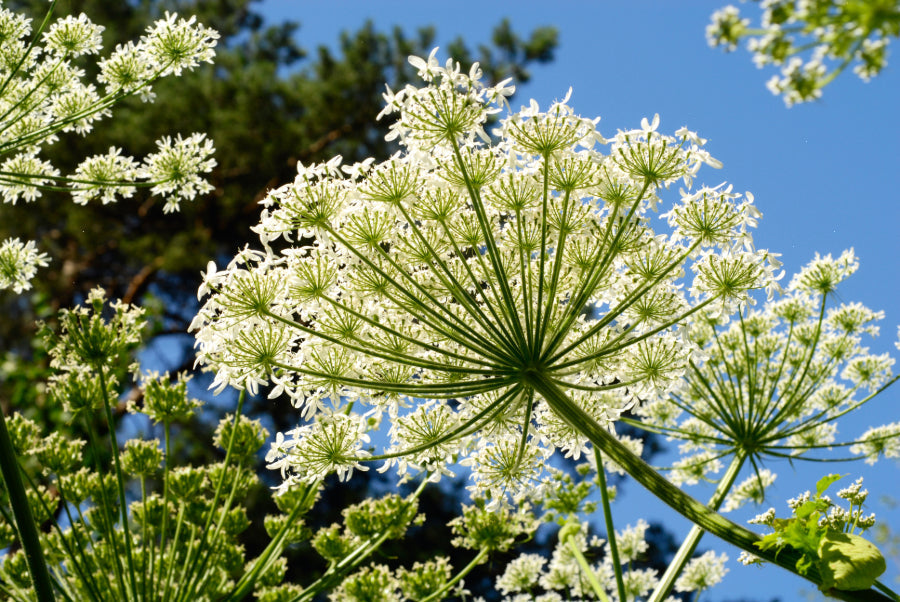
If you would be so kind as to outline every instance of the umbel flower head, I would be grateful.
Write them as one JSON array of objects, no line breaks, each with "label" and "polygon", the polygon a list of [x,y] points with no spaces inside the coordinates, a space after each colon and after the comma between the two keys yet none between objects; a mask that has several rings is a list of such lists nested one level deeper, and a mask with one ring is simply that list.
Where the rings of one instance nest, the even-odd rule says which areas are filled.
[{"label": "umbel flower head", "polygon": [[[500,120],[493,139],[484,132],[488,117],[502,111],[511,87],[483,85],[477,64],[467,74],[451,61],[442,67],[432,56],[409,59],[426,83],[387,93],[385,114],[399,114],[389,134],[403,149],[386,161],[342,166],[339,156],[327,163],[299,167],[295,181],[270,193],[257,227],[263,250],[244,249],[222,270],[210,265],[199,294],[207,300],[194,321],[199,361],[215,372],[214,388],[273,386],[271,396],[288,395],[310,423],[277,438],[268,459],[290,481],[316,481],[332,471],[346,476],[367,461],[440,472],[465,455],[477,487],[495,500],[536,484],[545,458],[556,449],[575,455],[586,451],[587,439],[555,412],[548,396],[564,394],[603,425],[639,401],[664,396],[682,377],[693,350],[678,327],[692,313],[729,311],[772,277],[766,253],[753,250],[749,229],[758,217],[750,196],[736,195],[727,186],[691,188],[701,164],[716,164],[697,135],[682,128],[674,137],[657,132],[658,117],[607,141],[597,131],[597,120],[578,117],[563,99],[541,112],[536,102]],[[378,455],[363,451],[365,433],[386,415],[390,418],[390,446]],[[656,207],[664,205],[666,221],[652,218]],[[684,187],[679,196],[666,191],[676,181]]]},{"label": "umbel flower head", "polygon": [[876,76],[886,67],[890,38],[900,35],[896,0],[869,0],[858,2],[839,0],[773,0],[760,2],[762,11],[759,27],[751,27],[750,19],[742,18],[737,7],[727,6],[714,13],[707,29],[707,38],[710,45],[732,51],[736,49],[741,39],[746,37],[748,50],[754,53],[753,60],[758,67],[773,65],[780,67],[780,75],[773,75],[766,85],[773,94],[781,95],[787,106],[820,98],[824,87],[853,64],[852,71],[865,82]]},{"label": "umbel flower head", "polygon": [[17,294],[31,288],[31,281],[35,275],[38,267],[44,267],[48,265],[48,254],[37,251],[34,241],[23,243],[17,238],[9,238],[0,243],[0,290],[10,288]]},{"label": "umbel flower head", "polygon": [[839,283],[855,272],[859,264],[851,249],[834,258],[830,255],[817,257],[792,278],[786,294],[757,310],[745,311],[729,323],[722,320],[699,319],[694,325],[690,336],[703,346],[707,361],[691,365],[680,385],[672,391],[670,401],[648,403],[638,410],[645,418],[640,425],[683,442],[681,448],[684,458],[675,466],[670,478],[677,483],[693,484],[721,468],[721,459],[732,455],[751,462],[756,472],[736,487],[725,501],[724,511],[735,509],[748,501],[763,502],[765,490],[775,479],[775,474],[760,466],[766,458],[821,459],[831,447],[847,448],[873,462],[880,456],[900,455],[900,422],[871,429],[855,440],[837,442],[837,420],[860,407],[897,379],[891,371],[894,360],[887,354],[875,355],[862,345],[864,337],[877,336],[883,312],[875,312],[856,302],[827,307]]},{"label": "umbel flower head", "polygon": [[111,115],[112,106],[127,96],[138,94],[145,100],[153,99],[152,85],[160,78],[194,69],[202,62],[212,62],[219,33],[190,19],[186,20],[167,12],[149,28],[139,41],[121,45],[96,63],[97,85],[84,82],[85,72],[79,62],[100,52],[103,27],[93,23],[84,15],[63,17],[50,24],[49,15],[33,32],[31,20],[0,6],[0,142],[0,192],[3,202],[15,204],[20,198],[29,203],[41,195],[42,190],[67,188],[79,205],[98,198],[104,204],[132,196],[138,187],[152,188],[151,193],[167,197],[164,212],[178,211],[181,200],[190,200],[212,189],[203,176],[215,166],[212,143],[202,134],[158,140],[158,151],[141,163],[118,148],[84,159],[70,175],[62,175],[58,169],[40,157],[41,149],[56,142],[61,131],[87,135],[98,121]]}]

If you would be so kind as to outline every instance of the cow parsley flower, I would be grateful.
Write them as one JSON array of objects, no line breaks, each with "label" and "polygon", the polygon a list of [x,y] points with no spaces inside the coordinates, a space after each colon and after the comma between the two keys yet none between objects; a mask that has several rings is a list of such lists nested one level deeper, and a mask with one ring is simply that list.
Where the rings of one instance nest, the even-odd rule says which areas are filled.
[{"label": "cow parsley flower", "polygon": [[650,525],[645,521],[639,518],[637,524],[627,527],[622,533],[616,532],[616,540],[620,557],[620,561],[624,563],[629,563],[636,560],[648,550],[648,544],[645,539],[647,530]]},{"label": "cow parsley flower", "polygon": [[530,592],[537,584],[547,559],[537,554],[523,554],[507,564],[503,574],[496,580],[496,587],[504,595],[521,592]]},{"label": "cow parsley flower", "polygon": [[743,506],[746,502],[751,501],[760,504],[764,501],[766,488],[773,484],[777,476],[768,469],[761,469],[757,474],[753,474],[733,488],[729,493],[722,507],[722,512],[730,512]]},{"label": "cow parsley flower", "polygon": [[280,469],[285,476],[289,474],[299,482],[314,483],[333,473],[337,473],[341,480],[346,480],[351,476],[354,469],[364,471],[369,469],[360,463],[369,454],[361,448],[369,440],[365,432],[365,423],[356,415],[335,414],[330,417],[287,433],[293,438],[287,440],[280,434],[265,458],[271,469]]},{"label": "cow parsley flower", "polygon": [[148,86],[154,75],[153,65],[145,58],[143,45],[130,41],[123,45],[117,45],[116,49],[109,56],[98,63],[100,70],[97,81],[106,85],[106,94],[140,92],[142,100],[149,100],[151,93]]},{"label": "cow parsley flower", "polygon": [[146,59],[154,66],[160,76],[173,74],[179,77],[184,69],[192,70],[202,62],[211,63],[215,53],[214,51],[219,35],[216,31],[196,23],[196,16],[187,20],[178,18],[178,14],[166,12],[164,18],[157,20],[141,39]]},{"label": "cow parsley flower", "polygon": [[45,161],[37,157],[35,152],[30,151],[18,154],[4,161],[0,167],[0,191],[3,197],[3,201],[14,205],[21,197],[27,202],[31,202],[41,196],[41,187],[52,182],[59,172],[49,161]]},{"label": "cow parsley flower", "polygon": [[117,195],[127,198],[134,194],[135,186],[127,184],[136,180],[139,165],[129,156],[123,156],[121,150],[111,146],[107,154],[90,157],[81,163],[76,170],[74,178],[70,185],[73,189],[73,199],[76,204],[85,205],[91,200],[99,197],[103,205],[117,201]]},{"label": "cow parsley flower", "polygon": [[44,47],[49,52],[67,58],[74,58],[84,54],[97,54],[102,47],[102,40],[101,35],[105,27],[93,24],[83,12],[78,17],[70,16],[62,18],[53,23],[43,35]]},{"label": "cow parsley flower", "polygon": [[148,155],[139,173],[155,185],[150,190],[155,194],[165,195],[167,199],[163,210],[167,213],[179,210],[180,200],[189,200],[213,190],[213,186],[200,175],[209,172],[216,164],[216,160],[211,158],[215,150],[211,140],[206,139],[205,134],[195,133],[185,139],[179,135],[173,140],[167,136],[157,142],[158,152]]},{"label": "cow parsley flower", "polygon": [[707,41],[712,48],[722,46],[728,52],[736,50],[741,35],[750,23],[749,19],[741,18],[738,7],[729,5],[713,13],[711,22],[706,29]]},{"label": "cow parsley flower", "polygon": [[880,457],[891,458],[900,458],[900,421],[880,426],[870,428],[862,434],[857,443],[849,448],[852,453],[864,456],[867,464],[875,464]]}]

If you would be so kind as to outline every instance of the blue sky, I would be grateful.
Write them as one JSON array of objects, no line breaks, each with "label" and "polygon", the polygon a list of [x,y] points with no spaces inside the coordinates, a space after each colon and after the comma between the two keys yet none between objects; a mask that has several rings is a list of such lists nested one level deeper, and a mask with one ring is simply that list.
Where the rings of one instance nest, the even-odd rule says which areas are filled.
[{"label": "blue sky", "polygon": [[[398,24],[410,33],[419,26],[436,25],[439,45],[461,34],[471,46],[488,41],[492,27],[506,16],[521,35],[542,24],[559,28],[560,46],[553,63],[532,68],[532,82],[519,87],[514,108],[534,98],[544,107],[574,87],[570,105],[584,117],[601,116],[600,133],[610,136],[618,129],[638,128],[641,118],[661,114],[660,132],[672,133],[684,124],[708,140],[707,149],[724,164],[723,170],[702,170],[698,183],[712,185],[728,180],[739,191],[752,191],[764,216],[754,236],[758,247],[781,253],[788,277],[818,252],[836,254],[852,246],[861,262],[860,270],[839,289],[841,301],[858,301],[885,312],[881,337],[869,345],[873,352],[893,351],[900,319],[900,237],[897,232],[900,196],[900,75],[895,64],[867,85],[848,72],[827,88],[821,101],[788,109],[763,86],[773,71],[756,69],[744,48],[729,54],[708,47],[703,32],[711,14],[728,0],[561,2],[417,2],[348,0],[322,1],[264,0],[260,8],[269,21],[292,19],[301,23],[297,39],[309,51],[321,44],[336,48],[340,31],[358,29],[369,18],[383,32]],[[872,469],[860,463],[837,465],[771,465],[779,475],[768,502],[784,513],[786,499],[812,487],[822,473],[837,471],[865,477],[873,499],[883,494],[900,496],[900,464],[881,461]],[[740,598],[798,600],[800,589],[814,589],[778,568],[745,568],[732,561],[724,584],[703,598],[717,600]],[[668,529],[683,535],[690,526],[633,484],[613,510],[619,526],[642,517],[664,521]],[[896,386],[870,405],[862,421],[841,423],[844,438],[859,434],[869,425],[900,420],[900,387]],[[900,516],[875,503],[871,509],[900,530]],[[738,551],[707,538],[700,548],[726,551],[735,560]],[[741,4],[741,10],[756,21],[755,4]],[[709,494],[695,489],[691,493],[702,499]],[[893,565],[887,575],[898,575],[900,567]]]}]

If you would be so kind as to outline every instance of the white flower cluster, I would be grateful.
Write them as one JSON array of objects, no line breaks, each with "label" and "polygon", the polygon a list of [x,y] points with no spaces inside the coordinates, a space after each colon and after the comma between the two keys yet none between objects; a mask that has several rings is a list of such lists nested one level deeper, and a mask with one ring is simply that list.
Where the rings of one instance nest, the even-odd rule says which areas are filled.
[{"label": "white flower cluster", "polygon": [[724,553],[718,556],[711,550],[699,556],[690,560],[675,583],[675,590],[681,592],[695,591],[700,592],[708,589],[721,582],[728,570],[724,566],[729,557]]},{"label": "white flower cluster", "polygon": [[[222,270],[210,265],[199,294],[206,301],[194,322],[199,362],[216,372],[214,388],[272,386],[271,396],[286,394],[312,423],[279,440],[269,457],[273,466],[306,482],[359,467],[364,460],[440,472],[461,458],[473,468],[474,487],[494,500],[523,492],[539,483],[547,457],[557,449],[576,458],[587,451],[587,438],[553,409],[550,390],[566,396],[601,424],[609,424],[638,401],[662,397],[681,380],[692,352],[678,325],[694,313],[729,311],[773,277],[767,253],[754,250],[748,230],[759,218],[750,196],[738,197],[727,187],[690,189],[702,164],[719,165],[703,148],[704,140],[683,128],[674,137],[658,133],[658,116],[607,141],[596,131],[597,120],[578,117],[563,100],[542,112],[535,102],[500,121],[496,143],[485,137],[485,121],[503,106],[508,86],[484,87],[477,66],[465,74],[453,62],[441,67],[432,57],[411,59],[427,84],[387,94],[386,114],[400,113],[388,136],[399,141],[404,150],[385,161],[342,166],[340,156],[324,164],[299,166],[296,181],[269,194],[257,231],[263,250],[244,249]],[[380,455],[359,453],[360,428],[339,429],[350,440],[333,443],[329,462],[308,462],[307,448],[330,436],[337,414],[363,427],[390,416],[390,445]],[[668,233],[655,232],[651,209],[668,205]],[[678,180],[688,189],[672,200],[663,200],[667,186]],[[687,288],[681,278],[691,269],[695,276]]]},{"label": "white flower cluster", "polygon": [[776,479],[777,475],[770,470],[763,468],[743,481],[732,489],[726,498],[722,508],[722,512],[729,512],[737,509],[745,505],[749,500],[759,505],[764,501],[766,488],[772,485]]},{"label": "white flower cluster", "polygon": [[866,82],[880,73],[887,64],[887,48],[890,37],[896,37],[900,31],[896,25],[897,0],[870,0],[863,2],[848,2],[841,0],[763,0],[760,4],[762,11],[760,28],[751,28],[749,19],[742,18],[737,7],[728,6],[714,13],[706,32],[709,45],[733,52],[742,38],[748,38],[748,49],[754,53],[753,61],[759,67],[774,65],[782,67],[780,75],[773,75],[766,85],[773,94],[781,95],[788,106],[821,98],[822,88],[852,64],[853,72]]},{"label": "white flower cluster", "polygon": [[59,132],[90,133],[96,121],[111,115],[111,107],[125,96],[138,93],[146,100],[152,99],[152,84],[158,79],[212,61],[218,34],[213,30],[170,13],[150,27],[138,42],[120,46],[108,57],[99,59],[97,83],[106,88],[103,96],[93,84],[83,82],[86,70],[77,64],[77,58],[100,53],[103,27],[93,23],[84,15],[62,17],[45,29],[40,38],[32,39],[31,20],[0,7],[0,77],[5,82],[0,91],[0,191],[4,202],[33,201],[47,188],[68,186],[76,203],[83,204],[98,197],[104,204],[132,196],[137,187],[152,187],[152,193],[168,197],[164,211],[177,210],[179,201],[210,191],[210,185],[201,177],[215,166],[212,143],[199,134],[173,141],[167,137],[158,142],[159,151],[147,157],[142,164],[113,146],[108,152],[85,159],[70,176],[63,176],[51,163],[40,158],[41,148],[57,141]]},{"label": "white flower cluster", "polygon": [[[859,263],[851,249],[834,258],[830,255],[816,257],[791,279],[786,295],[768,302],[761,310],[744,311],[737,320],[699,318],[692,326],[690,337],[703,347],[704,362],[695,363],[669,401],[658,401],[640,408],[646,426],[681,442],[682,458],[674,464],[670,479],[677,484],[694,484],[721,470],[721,459],[731,455],[754,462],[755,474],[736,487],[725,501],[724,511],[735,509],[748,501],[763,502],[765,490],[775,479],[774,473],[758,466],[764,457],[792,458],[820,455],[835,443],[838,419],[861,406],[898,378],[892,374],[893,359],[886,354],[873,355],[862,344],[863,336],[877,336],[883,312],[875,312],[856,302],[827,307],[839,284],[857,270]],[[900,427],[895,423],[870,430],[857,440],[845,442],[853,453],[865,455],[871,463],[881,456],[900,456]]]},{"label": "white flower cluster", "polygon": [[48,257],[47,253],[41,253],[36,250],[34,240],[23,243],[17,238],[9,238],[0,243],[0,290],[11,288],[17,295],[31,288],[31,281],[36,273],[37,267],[44,267],[48,265]]},{"label": "white flower cluster", "polygon": [[849,448],[852,453],[865,456],[867,464],[875,464],[880,457],[891,458],[900,458],[900,421],[888,424],[870,428],[861,435],[859,442]]},{"label": "white flower cluster", "polygon": [[[591,600],[600,599],[585,574],[585,567],[580,565],[572,549],[573,545],[583,557],[602,554],[602,559],[588,565],[607,600],[620,601],[609,543],[594,537],[587,537],[587,523],[581,525],[581,529],[557,544],[549,560],[536,554],[522,554],[508,563],[503,573],[494,583],[506,602],[541,600],[560,602],[567,600]],[[660,582],[655,570],[635,567],[639,555],[649,547],[644,537],[648,525],[642,521],[639,525],[627,527],[622,534],[617,534],[623,568],[622,576],[626,600],[644,599]],[[708,552],[689,561],[674,588],[680,592],[702,591],[719,583],[727,572],[724,566],[728,556]],[[667,597],[666,602],[674,601],[675,597]]]}]

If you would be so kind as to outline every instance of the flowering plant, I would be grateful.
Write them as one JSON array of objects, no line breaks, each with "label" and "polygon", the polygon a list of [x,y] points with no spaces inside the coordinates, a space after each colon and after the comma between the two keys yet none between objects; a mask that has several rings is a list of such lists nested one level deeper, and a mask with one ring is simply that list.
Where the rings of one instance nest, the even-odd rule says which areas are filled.
[{"label": "flowering plant", "polygon": [[707,38],[711,47],[722,47],[727,51],[735,50],[740,40],[746,38],[748,50],[754,53],[753,61],[759,67],[773,65],[781,67],[781,75],[773,75],[766,85],[773,94],[781,95],[787,106],[820,98],[824,87],[852,64],[855,75],[867,82],[880,73],[886,65],[890,38],[900,36],[900,4],[895,0],[812,0],[763,0],[760,27],[750,27],[750,19],[742,18],[738,9],[730,5],[714,13],[707,29]]},{"label": "flowering plant", "polygon": [[[597,121],[577,117],[564,99],[542,113],[535,103],[501,120],[492,140],[483,129],[489,116],[502,111],[507,85],[484,86],[475,67],[466,74],[452,60],[442,67],[433,56],[412,59],[426,85],[387,92],[385,114],[400,113],[390,132],[404,150],[385,161],[342,166],[339,157],[325,164],[299,166],[297,180],[269,195],[257,231],[262,250],[243,249],[223,270],[210,263],[199,294],[207,299],[194,321],[199,361],[215,372],[215,387],[235,386],[252,391],[271,384],[270,397],[287,395],[308,422],[276,438],[266,460],[284,476],[283,490],[319,481],[332,472],[344,480],[374,461],[400,472],[426,471],[436,480],[457,462],[472,468],[471,492],[495,508],[540,495],[552,484],[543,467],[556,449],[573,458],[592,452],[599,468],[602,453],[699,525],[750,551],[755,536],[690,499],[651,469],[609,431],[620,416],[647,401],[664,407],[692,365],[705,359],[695,337],[703,324],[725,319],[757,287],[777,291],[776,258],[753,247],[750,232],[758,217],[750,195],[737,195],[727,186],[691,188],[702,163],[718,166],[697,135],[683,128],[673,137],[657,133],[658,117],[607,141],[596,130]],[[390,443],[379,453],[371,453],[369,435],[388,417]],[[656,232],[651,214],[662,205],[669,232]],[[663,199],[675,180],[687,188],[670,207]],[[769,554],[766,559],[790,566],[786,555]],[[694,275],[687,292],[681,280],[689,269]],[[691,547],[675,572],[684,570]]]},{"label": "flowering plant", "polygon": [[[386,92],[383,116],[397,115],[388,136],[401,150],[383,162],[300,164],[296,181],[269,193],[256,228],[261,248],[243,248],[222,270],[210,261],[198,294],[204,303],[193,322],[200,365],[214,373],[212,389],[240,389],[236,412],[221,422],[213,440],[225,459],[205,466],[175,466],[170,430],[200,406],[187,395],[187,378],[130,370],[139,393],[125,408],[162,427],[162,439],[132,439],[120,447],[113,404],[128,373],[116,371],[142,339],[142,311],[92,291],[85,306],[63,312],[46,338],[56,373],[48,386],[53,400],[89,432],[86,441],[49,433],[20,416],[0,420],[0,461],[8,499],[0,502],[2,543],[21,542],[0,564],[0,589],[12,599],[213,599],[310,600],[329,590],[333,600],[433,600],[466,593],[463,577],[490,556],[531,538],[541,522],[562,525],[552,559],[524,555],[512,561],[495,585],[513,600],[542,590],[541,599],[664,600],[674,590],[703,592],[723,578],[725,557],[709,554],[690,559],[703,530],[807,578],[836,597],[898,596],[878,580],[883,564],[852,530],[874,522],[861,514],[860,483],[844,492],[856,510],[825,516],[824,486],[794,507],[795,519],[759,519],[777,532],[763,539],[717,513],[761,496],[770,475],[761,465],[766,456],[798,456],[832,443],[833,423],[894,382],[889,356],[871,356],[860,344],[862,334],[876,334],[879,314],[852,303],[826,312],[826,300],[857,265],[853,254],[816,259],[780,293],[777,255],[754,248],[751,232],[760,216],[749,193],[694,184],[703,165],[721,167],[695,132],[660,133],[658,116],[607,139],[563,99],[542,112],[536,102],[510,113],[508,81],[486,86],[477,64],[466,72],[452,60],[441,66],[433,54],[409,59],[424,83]],[[118,97],[148,93],[151,81],[210,59],[215,32],[168,14],[138,44],[119,48],[99,69],[109,94],[96,102],[71,79],[62,83],[88,97],[91,109],[65,116],[55,104],[27,106],[50,79],[24,59],[10,71],[31,77],[10,113],[52,125],[12,137],[3,193],[11,203],[65,182],[78,202],[129,194],[140,177],[158,193],[173,195],[165,211],[206,189],[199,175],[213,167],[203,135],[166,140],[142,167],[116,149],[88,160],[67,180],[36,157],[39,145],[67,128],[86,130]],[[471,500],[449,524],[454,546],[472,551],[469,564],[457,570],[442,556],[406,568],[368,562],[381,546],[422,521],[416,502],[427,485],[460,469],[469,468]],[[269,435],[261,423],[241,415],[245,397],[264,389],[299,408],[299,424],[273,441],[265,459],[281,476],[275,500],[280,512],[264,519],[271,542],[248,562],[238,536],[251,525],[241,503],[257,479],[248,466]],[[664,576],[641,566],[647,522],[616,531],[606,472],[627,473],[695,524]],[[302,523],[325,479],[334,473],[342,481],[373,466],[419,482],[412,494],[369,499],[344,509],[343,521],[312,531]],[[61,20],[44,35],[52,71],[69,69],[67,58],[96,50],[97,29],[83,16]],[[681,438],[685,457],[667,479],[639,458],[640,443],[616,432],[620,422]],[[15,238],[0,246],[0,285],[19,294],[47,257]],[[328,566],[305,584],[286,582],[285,547],[307,542]],[[845,444],[870,458],[896,455],[897,425],[885,425]],[[705,507],[675,486],[708,477],[727,455],[733,459]],[[588,518],[602,505],[607,541],[591,536]],[[551,465],[554,455],[586,461],[571,475]],[[870,560],[863,571],[847,567],[840,555],[861,552]],[[750,311],[757,288],[770,294],[762,310]],[[749,461],[755,475],[735,488],[741,467]],[[90,417],[100,411],[109,441],[99,435]],[[41,471],[38,483],[19,462]],[[25,20],[2,13],[22,30]]]},{"label": "flowering plant", "polygon": [[[753,250],[749,232],[758,215],[751,202],[725,186],[685,191],[665,215],[673,233],[655,233],[650,216],[673,181],[689,187],[702,163],[715,164],[696,135],[682,128],[674,137],[657,133],[658,117],[607,142],[596,131],[596,121],[577,117],[563,100],[542,113],[535,104],[501,121],[496,144],[482,131],[486,118],[499,110],[509,87],[481,85],[477,69],[463,74],[456,65],[439,66],[433,56],[416,62],[427,87],[387,93],[388,111],[401,114],[390,132],[406,149],[385,162],[340,167],[340,161],[301,167],[296,181],[271,193],[257,228],[264,250],[243,249],[222,271],[211,264],[200,291],[208,299],[194,321],[200,362],[216,371],[215,387],[230,385],[254,391],[264,382],[274,385],[271,396],[286,394],[311,423],[279,437],[267,459],[285,476],[285,486],[320,480],[333,471],[344,477],[372,462],[432,471],[436,479],[459,456],[473,468],[473,489],[493,500],[516,499],[541,482],[543,461],[556,449],[576,458],[587,452],[588,438],[568,421],[559,406],[571,407],[606,427],[639,401],[664,397],[682,376],[694,350],[679,328],[695,312],[729,312],[751,289],[768,284],[773,263],[769,253]],[[386,415],[390,420],[390,446],[375,456],[363,450],[367,432]],[[687,269],[695,274],[687,291],[681,281]],[[596,146],[610,144],[607,155]]]}]

